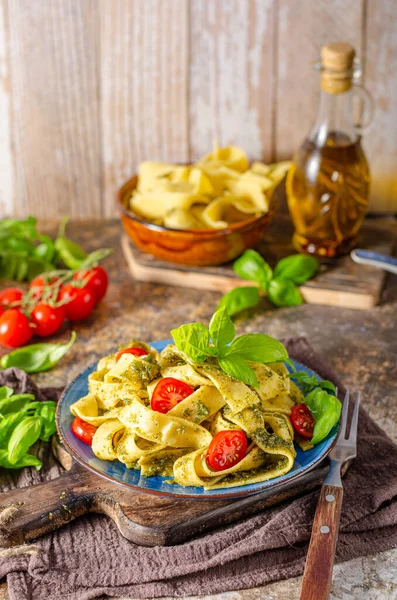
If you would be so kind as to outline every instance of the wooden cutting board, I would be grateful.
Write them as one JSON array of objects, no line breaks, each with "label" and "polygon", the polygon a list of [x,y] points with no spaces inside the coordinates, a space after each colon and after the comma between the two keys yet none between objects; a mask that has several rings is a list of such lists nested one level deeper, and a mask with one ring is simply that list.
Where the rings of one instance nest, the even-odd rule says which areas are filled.
[{"label": "wooden cutting board", "polygon": [[[323,262],[319,274],[300,288],[306,303],[321,304],[361,309],[371,308],[379,302],[386,275],[383,270],[356,264],[348,255],[341,258]],[[223,293],[242,285],[250,285],[249,282],[239,279],[234,272],[231,263],[214,267],[187,267],[162,261],[142,252],[131,243],[125,234],[121,243],[131,274],[136,280],[154,282],[169,285],[217,291]],[[279,214],[267,233],[259,251],[272,267],[282,258],[296,252],[291,244],[292,230],[291,221],[287,215]],[[376,221],[367,220],[363,226],[357,246],[385,254],[393,254],[396,237],[387,228],[377,225]]]},{"label": "wooden cutting board", "polygon": [[53,450],[66,472],[59,477],[48,482],[26,488],[12,490],[0,496],[0,548],[15,546],[27,542],[56,529],[87,513],[103,513],[113,520],[123,536],[137,544],[146,546],[171,545],[183,542],[203,533],[223,526],[254,514],[268,507],[300,495],[319,486],[330,468],[327,459],[314,469],[289,482],[281,484],[271,490],[234,500],[187,500],[156,496],[134,491],[106,480],[89,471],[74,461],[54,435]]}]

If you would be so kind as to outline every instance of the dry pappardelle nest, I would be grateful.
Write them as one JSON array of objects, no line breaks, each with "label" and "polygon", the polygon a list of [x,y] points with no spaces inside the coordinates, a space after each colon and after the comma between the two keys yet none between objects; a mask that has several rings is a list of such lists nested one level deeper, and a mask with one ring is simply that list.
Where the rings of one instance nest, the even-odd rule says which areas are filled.
[{"label": "dry pappardelle nest", "polygon": [[212,152],[200,159],[197,163],[187,166],[158,162],[144,162],[139,165],[138,182],[130,200],[130,208],[146,220],[175,229],[200,229],[204,228],[221,229],[231,224],[265,214],[269,211],[269,196],[284,177],[290,166],[291,162],[282,162],[268,165],[255,161],[250,167],[244,150],[234,146],[220,148],[216,146]]},{"label": "dry pappardelle nest", "polygon": [[[104,460],[119,460],[129,468],[140,469],[143,476],[157,475],[174,478],[174,482],[184,486],[196,486],[208,489],[231,487],[264,481],[284,474],[291,470],[296,453],[294,447],[294,432],[290,418],[292,406],[303,401],[302,391],[291,381],[284,363],[250,363],[260,384],[255,389],[228,375],[220,368],[216,358],[196,363],[173,345],[167,346],[160,354],[145,342],[133,341],[129,345],[147,351],[146,356],[137,356],[127,353],[119,355],[112,354],[101,359],[95,372],[89,376],[89,393],[71,406],[73,415],[98,428],[93,436],[92,449],[97,457]],[[230,430],[243,432],[248,440],[245,456],[235,465],[222,471],[213,471],[206,460],[210,443],[217,433]],[[190,394],[164,414],[153,409],[153,392],[159,382],[171,377],[192,388]],[[312,447],[308,440],[299,439],[295,432],[295,439],[304,450]]]}]

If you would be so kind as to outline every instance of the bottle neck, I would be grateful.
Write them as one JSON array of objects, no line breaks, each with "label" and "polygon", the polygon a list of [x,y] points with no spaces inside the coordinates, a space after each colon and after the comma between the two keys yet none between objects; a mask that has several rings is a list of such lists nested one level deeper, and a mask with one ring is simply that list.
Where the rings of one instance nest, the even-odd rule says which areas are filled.
[{"label": "bottle neck", "polygon": [[359,137],[354,126],[353,117],[353,94],[351,89],[342,93],[334,94],[321,90],[319,108],[316,120],[309,134],[309,140],[319,147],[329,146],[345,146],[357,142]]}]

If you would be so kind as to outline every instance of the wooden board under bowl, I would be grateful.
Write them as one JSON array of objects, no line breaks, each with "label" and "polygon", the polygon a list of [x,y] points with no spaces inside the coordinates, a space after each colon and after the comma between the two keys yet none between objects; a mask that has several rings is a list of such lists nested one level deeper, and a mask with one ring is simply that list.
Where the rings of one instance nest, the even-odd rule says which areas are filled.
[{"label": "wooden board under bowl", "polygon": [[[306,303],[321,304],[361,309],[368,309],[378,304],[385,280],[386,274],[383,270],[354,263],[349,255],[339,258],[323,262],[320,272],[315,278],[302,286],[301,291]],[[153,282],[169,285],[216,291],[223,293],[242,285],[250,285],[250,283],[237,277],[232,268],[232,263],[210,267],[193,267],[164,262],[142,252],[131,243],[125,234],[120,241],[131,273],[136,280]],[[278,215],[258,250],[272,267],[282,258],[296,252],[291,244],[292,226],[288,215]],[[364,223],[358,242],[358,247],[386,254],[393,254],[396,237],[384,225],[380,225],[374,220],[369,220]]]},{"label": "wooden board under bowl", "polygon": [[2,494],[0,500],[0,548],[10,547],[27,542],[56,529],[85,514],[93,512],[105,514],[114,521],[122,535],[137,544],[145,546],[172,545],[184,542],[196,536],[248,517],[266,508],[299,496],[319,486],[328,472],[329,462],[327,458],[312,470],[303,474],[295,480],[282,483],[275,488],[233,500],[201,500],[177,499],[137,492],[102,478],[83,467],[72,458],[54,435],[53,444],[54,453],[67,471],[56,479],[30,487],[15,489]]}]

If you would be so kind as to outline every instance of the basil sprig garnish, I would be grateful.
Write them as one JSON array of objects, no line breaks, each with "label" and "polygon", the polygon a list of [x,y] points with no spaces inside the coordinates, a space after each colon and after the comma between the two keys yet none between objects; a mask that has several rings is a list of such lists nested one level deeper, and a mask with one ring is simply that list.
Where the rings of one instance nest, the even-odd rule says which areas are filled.
[{"label": "basil sprig garnish", "polygon": [[194,362],[202,362],[212,358],[217,358],[220,368],[230,376],[254,387],[258,387],[259,383],[255,373],[249,363],[254,362],[266,363],[281,362],[288,359],[288,352],[281,342],[265,334],[248,334],[236,337],[235,327],[229,315],[227,307],[222,307],[214,313],[208,328],[202,323],[193,323],[184,325],[171,331],[175,344],[179,350],[185,353]]},{"label": "basil sprig garnish", "polygon": [[230,315],[236,314],[242,310],[256,306],[260,300],[260,292],[267,295],[270,302],[279,307],[300,305],[304,301],[297,286],[303,283],[315,275],[319,267],[319,262],[315,257],[299,254],[289,256],[280,260],[276,265],[273,272],[270,266],[256,250],[247,250],[234,262],[233,269],[240,278],[255,282],[258,287],[239,287],[224,295],[217,307],[226,306]]}]

